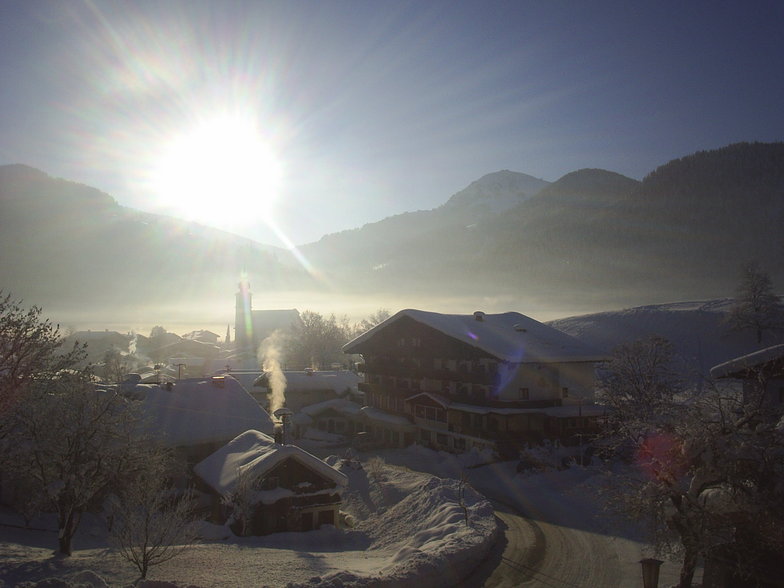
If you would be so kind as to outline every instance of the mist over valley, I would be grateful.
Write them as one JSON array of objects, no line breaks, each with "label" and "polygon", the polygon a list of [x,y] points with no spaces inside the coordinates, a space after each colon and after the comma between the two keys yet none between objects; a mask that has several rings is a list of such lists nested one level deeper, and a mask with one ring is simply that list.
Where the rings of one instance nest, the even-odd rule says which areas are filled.
[{"label": "mist over valley", "polygon": [[500,171],[484,175],[434,209],[406,212],[287,250],[182,219],[144,212],[120,205],[112,196],[23,165],[0,166],[0,244],[6,252],[0,275],[3,290],[45,309],[48,315],[65,325],[82,328],[146,329],[155,324],[218,329],[233,320],[233,296],[242,271],[249,275],[256,308],[299,308],[360,318],[379,308],[419,307],[441,312],[503,311],[516,310],[542,320],[648,304],[732,296],[741,264],[756,259],[778,286],[784,276],[781,260],[784,182],[784,143],[741,143],[672,160],[638,181],[604,169],[579,169],[551,183],[520,172]]}]

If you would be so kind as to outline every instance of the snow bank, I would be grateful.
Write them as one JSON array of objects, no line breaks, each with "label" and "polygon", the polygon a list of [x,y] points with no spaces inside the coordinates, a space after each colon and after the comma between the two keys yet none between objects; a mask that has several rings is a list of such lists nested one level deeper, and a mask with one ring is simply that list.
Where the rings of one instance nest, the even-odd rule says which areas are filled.
[{"label": "snow bank", "polygon": [[377,465],[358,470],[353,462],[344,462],[342,469],[350,477],[349,492],[346,502],[347,509],[359,517],[366,517],[353,530],[371,540],[365,556],[377,560],[377,567],[364,573],[346,570],[314,577],[301,584],[290,584],[291,588],[317,585],[325,587],[393,586],[398,587],[435,587],[456,585],[478,565],[496,541],[497,529],[492,506],[486,499],[468,486],[462,487],[459,481],[438,478],[384,465]]}]

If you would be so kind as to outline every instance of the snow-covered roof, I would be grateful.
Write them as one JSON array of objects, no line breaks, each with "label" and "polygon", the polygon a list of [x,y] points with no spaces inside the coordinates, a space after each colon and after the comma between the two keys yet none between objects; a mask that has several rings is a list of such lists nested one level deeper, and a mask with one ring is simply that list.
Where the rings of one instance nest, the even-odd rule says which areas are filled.
[{"label": "snow-covered roof", "polygon": [[539,408],[505,408],[473,405],[457,403],[450,403],[448,408],[476,414],[494,414],[503,415],[526,414],[544,414],[551,417],[561,418],[574,417],[591,417],[600,416],[607,413],[607,408],[596,404],[570,405],[558,406]]},{"label": "snow-covered roof", "polygon": [[262,309],[251,311],[251,316],[253,332],[256,337],[261,338],[265,337],[277,330],[288,331],[294,327],[302,323],[300,314],[297,309]]},{"label": "snow-covered roof", "polygon": [[346,476],[317,457],[294,445],[282,445],[275,443],[270,436],[256,430],[248,430],[237,436],[224,446],[194,466],[194,472],[212,488],[222,495],[230,494],[236,485],[239,476],[246,473],[252,476],[261,476],[286,459],[292,458],[335,483],[340,488],[346,487],[348,481]]},{"label": "snow-covered roof", "polygon": [[364,406],[361,410],[361,415],[371,420],[399,426],[407,428],[413,428],[414,426],[408,418],[398,415],[394,415],[377,408],[368,406]]},{"label": "snow-covered roof", "polygon": [[608,358],[571,336],[536,320],[516,312],[496,314],[475,313],[469,315],[443,314],[406,308],[358,337],[343,347],[344,353],[361,353],[364,344],[390,325],[406,317],[432,328],[448,336],[486,352],[502,360],[517,363],[579,361],[595,362]]},{"label": "snow-covered roof", "polygon": [[331,410],[349,416],[359,415],[362,406],[349,400],[341,398],[333,398],[325,401],[306,406],[301,409],[301,412],[311,417],[314,417],[327,410]]},{"label": "snow-covered roof", "polygon": [[326,390],[331,390],[336,393],[340,393],[348,389],[356,390],[363,377],[355,373],[347,370],[331,371],[308,370],[304,371],[284,371],[283,373],[286,379],[286,391],[293,391]]},{"label": "snow-covered roof", "polygon": [[442,396],[433,393],[427,392],[419,392],[405,399],[406,402],[412,402],[415,398],[424,397],[428,398],[445,408],[446,408],[451,404],[448,400]]},{"label": "snow-covered roof", "polygon": [[714,378],[722,378],[735,376],[744,374],[746,372],[759,368],[765,364],[771,362],[784,359],[784,344],[779,344],[762,350],[739,357],[717,365],[710,369],[710,375]]},{"label": "snow-covered roof", "polygon": [[174,382],[169,391],[166,385],[150,385],[140,384],[122,392],[130,397],[140,400],[145,427],[149,433],[160,437],[170,446],[183,446],[226,441],[249,429],[256,429],[269,434],[273,434],[273,424],[269,416],[235,379],[227,376],[216,379],[185,379]]},{"label": "snow-covered roof", "polygon": [[516,414],[532,414],[537,413],[555,417],[597,416],[605,413],[606,409],[601,406],[593,404],[570,404],[558,406],[536,408],[516,407],[496,407],[452,402],[440,395],[427,392],[421,392],[405,399],[406,403],[420,397],[427,397],[440,405],[445,409],[452,409],[470,413],[507,415]]}]

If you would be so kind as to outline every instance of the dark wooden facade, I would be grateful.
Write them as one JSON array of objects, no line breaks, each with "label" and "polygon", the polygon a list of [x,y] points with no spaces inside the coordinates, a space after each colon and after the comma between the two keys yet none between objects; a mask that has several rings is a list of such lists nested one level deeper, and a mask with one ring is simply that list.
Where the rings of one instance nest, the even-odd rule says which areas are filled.
[{"label": "dark wooden facade", "polygon": [[[543,409],[563,406],[564,391],[558,385],[558,368],[548,364],[527,368],[542,384],[539,398],[527,400],[527,388],[521,385],[519,399],[509,399],[509,376],[518,366],[405,316],[390,324],[354,349],[363,355],[365,381],[359,385],[365,396],[367,405],[408,419],[417,426],[416,441],[435,448],[462,452],[472,447],[497,449],[506,454],[516,454],[517,448],[541,442],[545,438],[557,438],[568,442],[595,430],[597,426],[595,415],[577,413],[571,418],[549,417]],[[388,440],[396,431],[386,431],[383,422],[370,423],[370,429],[379,441]],[[501,390],[506,390],[506,397],[501,397]]]}]

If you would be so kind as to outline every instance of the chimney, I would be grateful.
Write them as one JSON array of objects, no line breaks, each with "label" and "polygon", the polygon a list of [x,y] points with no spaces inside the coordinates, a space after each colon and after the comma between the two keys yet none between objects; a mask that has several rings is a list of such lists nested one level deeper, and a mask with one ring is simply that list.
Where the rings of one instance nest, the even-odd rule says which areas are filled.
[{"label": "chimney", "polygon": [[473,314],[475,320],[481,322],[484,320],[485,313],[481,311],[475,311]]}]

